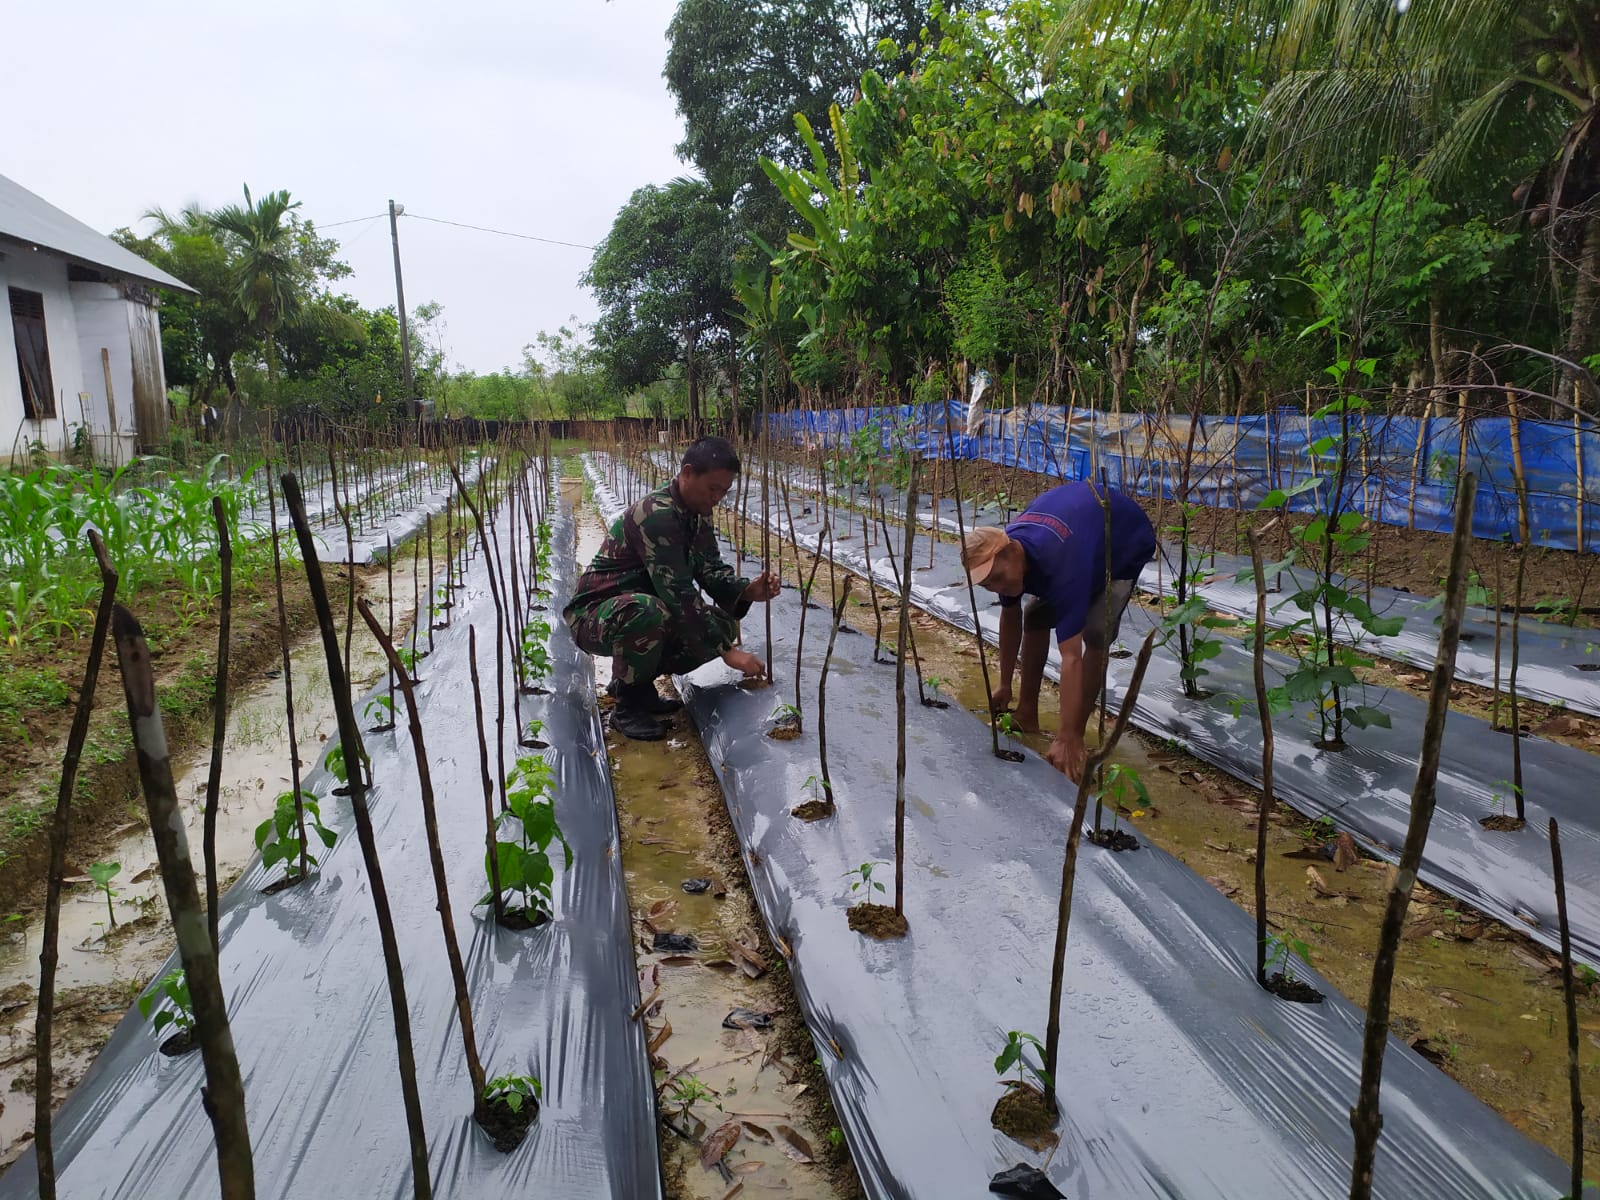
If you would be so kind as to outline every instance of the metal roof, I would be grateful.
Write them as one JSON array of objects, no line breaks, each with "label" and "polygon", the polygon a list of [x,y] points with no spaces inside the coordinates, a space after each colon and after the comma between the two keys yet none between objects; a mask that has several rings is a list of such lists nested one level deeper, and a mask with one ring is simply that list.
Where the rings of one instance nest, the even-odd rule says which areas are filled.
[{"label": "metal roof", "polygon": [[110,274],[192,294],[194,289],[4,176],[0,174],[0,238],[51,251],[77,263],[99,269]]}]

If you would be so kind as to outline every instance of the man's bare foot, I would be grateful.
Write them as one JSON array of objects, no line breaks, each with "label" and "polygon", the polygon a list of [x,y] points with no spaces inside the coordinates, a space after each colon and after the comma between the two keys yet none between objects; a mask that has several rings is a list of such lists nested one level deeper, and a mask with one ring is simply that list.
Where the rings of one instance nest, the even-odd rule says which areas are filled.
[{"label": "man's bare foot", "polygon": [[1040,729],[1037,710],[1026,710],[1019,707],[1013,714],[1013,722],[1019,730],[1029,733],[1038,733]]}]

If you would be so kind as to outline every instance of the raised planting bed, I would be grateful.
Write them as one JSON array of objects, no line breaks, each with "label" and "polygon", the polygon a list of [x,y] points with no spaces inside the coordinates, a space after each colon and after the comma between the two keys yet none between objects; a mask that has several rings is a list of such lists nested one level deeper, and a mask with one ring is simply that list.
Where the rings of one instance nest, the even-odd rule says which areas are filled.
[{"label": "raised planting bed", "polygon": [[[1600,630],[1572,626],[1523,613],[1519,625],[1518,693],[1523,698],[1600,716]],[[1375,639],[1356,628],[1348,642],[1367,653],[1431,670],[1437,648],[1439,604],[1436,597],[1374,586],[1368,603],[1376,614],[1403,619],[1403,627],[1394,635]],[[1196,592],[1212,610],[1253,622],[1255,610],[1254,586],[1237,578],[1250,565],[1247,556],[1190,549],[1190,571],[1204,566],[1206,578]],[[1495,687],[1495,616],[1491,608],[1471,605],[1454,669],[1456,679],[1487,688]],[[962,526],[1003,525],[1008,514],[990,504],[963,503],[960,521],[952,498],[919,498],[918,516],[925,530],[938,526],[942,536],[954,539]],[[887,485],[872,489],[860,487],[831,495],[831,501],[859,511],[883,502],[896,540],[905,508],[900,495]],[[1284,599],[1313,582],[1312,572],[1299,565],[1284,571],[1282,587],[1269,598],[1268,625],[1281,628],[1304,614]],[[1140,581],[1142,591],[1171,597],[1181,560],[1179,545],[1167,539],[1162,545],[1162,562],[1149,565]],[[815,472],[802,472],[792,463],[774,460],[772,464],[793,494],[797,526],[801,510],[818,496]],[[1508,686],[1511,651],[1511,613],[1502,614],[1499,686],[1503,694]],[[1366,600],[1365,583],[1334,573],[1334,582]],[[1276,559],[1282,545],[1269,536],[1263,552]],[[843,532],[846,508],[840,507],[834,522]],[[748,470],[760,470],[759,460],[746,465]],[[855,515],[853,532],[858,532],[860,517]],[[653,459],[665,467],[665,459],[658,455]]]},{"label": "raised planting bed", "polygon": [[[482,1058],[503,1096],[539,1079],[537,1115],[520,1146],[504,1155],[475,1121],[450,972],[446,970],[414,757],[404,718],[391,733],[366,736],[374,780],[368,798],[403,959],[435,1197],[660,1197],[654,1097],[642,1026],[631,1018],[638,996],[614,808],[589,663],[557,621],[547,640],[551,687],[524,700],[523,715],[541,720],[556,815],[573,855],[570,867],[553,854],[552,920],[526,933],[497,928],[476,903],[486,890],[484,800],[469,672],[469,623],[477,626],[480,670],[493,697],[495,615],[482,553],[469,563],[452,624],[418,672],[443,852]],[[411,1196],[410,1157],[382,953],[349,802],[333,795],[335,780],[321,767],[306,781],[337,841],[304,883],[270,896],[260,889],[282,870],[254,865],[224,897],[221,915],[221,978],[243,1075],[259,1196]],[[131,1010],[56,1120],[56,1156],[62,1197],[193,1200],[219,1192],[212,1131],[200,1102],[200,1056],[164,1057],[149,1020]],[[547,605],[558,606],[575,581],[573,517],[555,513]],[[3,1200],[35,1196],[35,1167],[31,1150],[0,1179]],[[509,721],[504,746],[508,765],[526,753]]]},{"label": "raised planting bed", "polygon": [[[1507,806],[1510,740],[1475,717],[1453,712],[1448,717],[1438,805],[1420,875],[1422,882],[1489,914],[1549,947],[1559,944],[1547,831],[1548,818],[1558,818],[1566,847],[1568,905],[1575,959],[1600,965],[1600,816],[1590,798],[1600,791],[1600,760],[1578,749],[1536,738],[1525,738],[1522,750],[1527,824],[1515,833],[1486,830],[1479,821]],[[1384,859],[1395,860],[1407,826],[1424,710],[1422,700],[1391,690],[1383,701],[1393,727],[1354,730],[1342,752],[1317,749],[1318,730],[1303,714],[1305,705],[1275,720],[1277,797],[1313,819],[1326,817]],[[1134,722],[1141,729],[1179,741],[1195,756],[1252,785],[1260,783],[1261,733],[1253,710],[1236,702],[1253,694],[1251,659],[1238,642],[1222,637],[1220,654],[1207,663],[1207,699],[1185,696],[1176,645],[1159,649],[1152,660]],[[934,544],[930,569],[926,542],[914,554],[912,601],[924,610],[970,633],[974,621],[954,539]],[[840,566],[894,588],[894,569],[881,543],[868,554],[860,539],[821,541],[822,514],[793,503],[794,533],[802,549],[832,554]],[[978,590],[978,622],[988,642],[998,644],[998,608],[992,593]],[[1131,606],[1123,622],[1122,641],[1135,646],[1156,618]],[[1118,703],[1131,663],[1113,660],[1107,688]],[[1267,657],[1268,685],[1280,683],[1290,660],[1271,652]],[[773,536],[789,536],[788,514],[778,509],[768,522]],[[748,515],[753,524],[760,521],[758,492],[751,491]],[[1046,674],[1058,678],[1059,655],[1052,645]]]},{"label": "raised planting bed", "polygon": [[[836,803],[832,817],[805,823],[790,815],[818,766],[815,731],[785,742],[768,738],[774,692],[740,687],[718,663],[679,681],[718,775],[774,945],[784,952],[864,1186],[871,1197],[979,1199],[997,1173],[1048,1158],[993,1129],[990,1116],[1004,1092],[993,1065],[1011,1030],[1044,1030],[1066,819],[1066,781],[1035,757],[1013,766],[992,758],[984,726],[961,709],[908,708],[905,936],[876,941],[850,929],[862,863],[883,862],[870,878],[892,877],[896,708],[892,673],[872,664],[870,638],[839,638],[830,665],[826,721]],[[1286,1004],[1256,986],[1251,919],[1185,866],[1152,846],[1124,856],[1082,847],[1062,1004],[1059,1144],[1044,1171],[1073,1200],[1149,1195],[1204,1200],[1334,1200],[1349,1195],[1350,1108],[1357,1092],[1362,1014],[1334,993],[1318,1006]],[[1567,1168],[1410,1050],[1391,1040],[1384,1078],[1384,1121],[1374,1196],[1555,1200]],[[787,588],[772,608],[779,691],[791,684],[801,601]],[[802,694],[814,697],[826,640],[810,633],[803,662]],[[746,648],[762,654],[762,620],[745,621]],[[601,507],[614,513],[617,497],[592,470]]]}]

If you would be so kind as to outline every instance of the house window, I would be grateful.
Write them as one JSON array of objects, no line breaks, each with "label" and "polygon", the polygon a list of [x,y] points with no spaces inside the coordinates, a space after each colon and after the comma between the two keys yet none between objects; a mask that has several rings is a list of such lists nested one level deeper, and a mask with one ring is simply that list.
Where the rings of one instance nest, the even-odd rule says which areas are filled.
[{"label": "house window", "polygon": [[51,374],[42,294],[17,288],[9,288],[10,309],[14,332],[25,417],[34,420],[56,417],[55,393]]}]

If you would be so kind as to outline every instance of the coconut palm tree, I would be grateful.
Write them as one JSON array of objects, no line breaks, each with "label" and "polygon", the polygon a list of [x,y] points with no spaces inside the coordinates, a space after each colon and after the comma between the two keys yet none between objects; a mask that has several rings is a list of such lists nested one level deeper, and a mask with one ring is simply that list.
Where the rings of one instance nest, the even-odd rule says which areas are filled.
[{"label": "coconut palm tree", "polygon": [[301,269],[294,256],[294,223],[286,218],[301,205],[285,189],[267,193],[256,202],[247,186],[243,187],[245,204],[223,206],[208,215],[212,224],[239,243],[236,277],[240,306],[265,339],[269,385],[275,381],[277,352],[273,334],[299,314],[305,296]]}]

